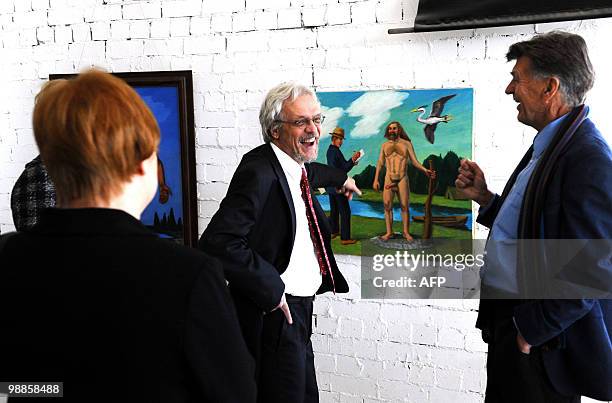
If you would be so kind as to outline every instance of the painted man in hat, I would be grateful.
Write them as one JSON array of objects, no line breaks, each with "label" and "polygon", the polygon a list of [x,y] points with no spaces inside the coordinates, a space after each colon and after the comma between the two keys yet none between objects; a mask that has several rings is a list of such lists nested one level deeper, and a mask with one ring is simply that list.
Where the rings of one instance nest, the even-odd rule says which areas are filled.
[{"label": "painted man in hat", "polygon": [[[348,245],[356,243],[356,240],[351,239],[350,232],[350,222],[351,212],[349,202],[345,195],[337,192],[335,188],[325,188],[329,195],[330,205],[330,222],[332,229],[332,237],[341,236],[341,244]],[[361,153],[356,151],[350,159],[345,159],[343,154],[340,149],[343,143],[345,136],[344,128],[336,127],[331,133],[332,139],[326,155],[327,159],[327,164],[332,167],[337,168],[347,173],[357,164],[357,160]]]}]

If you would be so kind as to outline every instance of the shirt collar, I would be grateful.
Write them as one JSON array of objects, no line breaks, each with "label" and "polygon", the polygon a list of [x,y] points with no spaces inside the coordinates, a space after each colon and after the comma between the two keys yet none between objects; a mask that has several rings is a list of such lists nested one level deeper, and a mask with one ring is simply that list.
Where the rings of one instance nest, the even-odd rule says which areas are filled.
[{"label": "shirt collar", "polygon": [[270,143],[275,154],[286,176],[288,181],[295,182],[299,183],[301,179],[302,175],[302,171],[303,165],[298,163],[282,150],[277,146],[273,143]]},{"label": "shirt collar", "polygon": [[[568,116],[569,112],[565,114],[546,125],[536,136],[533,143],[533,158],[539,157],[549,145],[564,119]],[[587,113],[588,115],[588,108]]]}]

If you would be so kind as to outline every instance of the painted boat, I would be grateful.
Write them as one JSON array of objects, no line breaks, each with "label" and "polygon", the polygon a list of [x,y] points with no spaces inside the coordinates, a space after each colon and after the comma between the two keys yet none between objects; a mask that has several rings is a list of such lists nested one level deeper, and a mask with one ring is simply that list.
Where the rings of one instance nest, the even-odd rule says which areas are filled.
[{"label": "painted boat", "polygon": [[[432,223],[436,225],[441,225],[446,227],[457,228],[461,228],[465,227],[466,221],[467,223],[468,216],[464,215],[450,215],[448,216],[432,216]],[[416,222],[424,222],[424,215],[412,215],[412,220]]]}]

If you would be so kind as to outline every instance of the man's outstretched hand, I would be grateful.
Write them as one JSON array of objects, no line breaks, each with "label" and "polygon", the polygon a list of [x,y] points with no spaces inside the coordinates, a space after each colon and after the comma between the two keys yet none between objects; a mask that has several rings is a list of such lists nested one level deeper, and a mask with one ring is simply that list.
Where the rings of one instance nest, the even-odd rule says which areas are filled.
[{"label": "man's outstretched hand", "polygon": [[344,194],[348,199],[349,200],[353,199],[352,198],[354,193],[355,193],[360,196],[362,194],[360,190],[356,185],[354,179],[350,177],[349,176],[343,185],[338,191],[338,193]]}]

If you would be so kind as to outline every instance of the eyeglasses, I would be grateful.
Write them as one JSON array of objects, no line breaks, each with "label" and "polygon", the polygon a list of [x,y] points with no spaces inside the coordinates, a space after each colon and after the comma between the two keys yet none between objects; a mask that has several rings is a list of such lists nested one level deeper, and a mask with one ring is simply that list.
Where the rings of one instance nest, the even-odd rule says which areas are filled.
[{"label": "eyeglasses", "polygon": [[307,117],[302,118],[292,121],[286,121],[278,119],[274,120],[276,122],[289,124],[299,128],[304,128],[312,123],[313,123],[317,126],[319,126],[324,122],[325,118],[326,117],[322,115],[318,115],[311,118],[305,118]]}]

